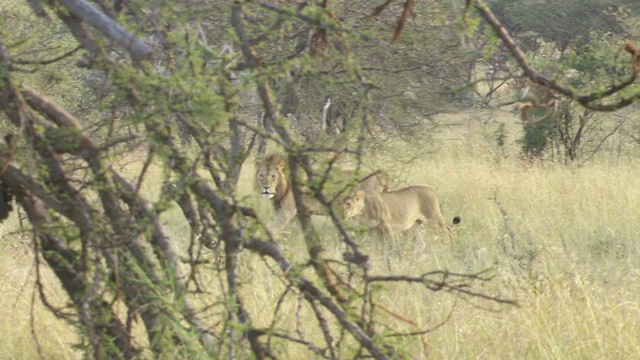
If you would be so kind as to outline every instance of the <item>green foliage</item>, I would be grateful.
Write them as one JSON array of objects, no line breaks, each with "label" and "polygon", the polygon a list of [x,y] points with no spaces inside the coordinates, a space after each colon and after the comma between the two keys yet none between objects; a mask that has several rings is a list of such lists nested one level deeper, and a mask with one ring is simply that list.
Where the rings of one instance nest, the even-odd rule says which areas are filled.
[{"label": "green foliage", "polygon": [[541,157],[543,153],[547,148],[555,133],[555,120],[553,118],[543,122],[526,125],[524,127],[524,133],[522,138],[517,141],[521,144],[521,151],[526,156],[537,157]]},{"label": "green foliage", "polygon": [[[362,1],[333,3],[330,10],[340,22],[329,16],[326,10],[310,7],[304,8],[301,13],[317,21],[321,26],[311,27],[295,17],[277,16],[254,8],[251,13],[263,15],[267,24],[281,23],[277,30],[270,30],[276,39],[272,42],[262,42],[259,46],[266,68],[273,75],[271,79],[283,114],[290,113],[296,117],[302,130],[318,128],[321,110],[328,96],[333,102],[329,110],[329,121],[340,126],[343,138],[356,139],[362,136],[382,141],[373,142],[377,149],[387,141],[380,134],[400,135],[408,140],[424,142],[434,128],[432,123],[427,121],[433,114],[457,110],[463,99],[468,98],[470,90],[466,85],[468,81],[468,65],[470,61],[457,35],[447,23],[449,4],[445,2],[416,3],[414,9],[415,16],[405,29],[400,41],[392,46],[378,39],[389,39],[388,24],[397,20],[397,4],[384,11],[377,17],[350,16],[369,7],[370,3]],[[375,86],[366,100],[358,89],[363,81]],[[295,56],[306,46],[317,46],[310,56]],[[363,121],[367,122],[367,134],[362,134],[355,130],[360,128]],[[318,43],[309,43],[309,36],[319,35]],[[257,27],[251,31],[265,31]],[[353,31],[343,29],[358,29]]]},{"label": "green foliage", "polygon": [[[77,41],[67,32],[61,21],[54,17],[47,19],[32,16],[31,10],[25,1],[0,0],[0,7],[3,20],[2,29],[11,29],[11,31],[3,31],[3,39],[12,56],[16,69],[16,79],[23,80],[33,87],[51,94],[51,98],[75,114],[85,114],[96,109],[96,95],[94,91],[88,89],[86,84],[97,81],[95,75],[86,70],[76,66],[77,54],[64,57],[78,47]],[[30,18],[30,22],[25,22],[24,18]],[[61,57],[59,61],[52,61]]]},{"label": "green foliage", "polygon": [[[624,121],[617,121],[606,124],[599,118],[590,113],[578,104],[574,104],[569,100],[557,99],[556,105],[549,106],[551,93],[536,85],[518,81],[514,83],[521,94],[527,95],[519,101],[530,102],[535,106],[528,112],[533,124],[524,124],[522,137],[519,141],[522,153],[527,156],[540,157],[544,154],[557,156],[569,162],[577,159],[591,156],[598,151],[602,141],[620,129],[620,124]],[[556,39],[544,37],[535,40],[535,52],[527,53],[527,58],[536,69],[560,84],[583,94],[594,92],[600,92],[629,80],[632,75],[631,57],[624,49],[622,40],[614,41],[612,33],[604,33],[600,30],[589,30],[588,41],[580,42],[581,46],[569,46],[563,49]],[[610,101],[630,96],[638,91],[638,85],[633,84],[611,97]],[[549,119],[541,123],[534,122],[551,111],[557,112]],[[559,152],[555,153],[549,151],[552,143]],[[535,107],[541,104],[547,104],[542,107]],[[621,23],[623,18],[616,17]]]},{"label": "green foliage", "polygon": [[617,34],[624,34],[625,30],[618,16],[618,11],[627,8],[638,10],[637,2],[630,0],[567,0],[563,1],[543,0],[537,1],[519,0],[515,1],[505,0],[494,0],[489,2],[492,10],[504,23],[511,33],[524,36],[527,32],[533,32],[549,42],[554,42],[562,52],[570,47],[578,49],[591,41],[593,32],[600,34],[608,33]]}]

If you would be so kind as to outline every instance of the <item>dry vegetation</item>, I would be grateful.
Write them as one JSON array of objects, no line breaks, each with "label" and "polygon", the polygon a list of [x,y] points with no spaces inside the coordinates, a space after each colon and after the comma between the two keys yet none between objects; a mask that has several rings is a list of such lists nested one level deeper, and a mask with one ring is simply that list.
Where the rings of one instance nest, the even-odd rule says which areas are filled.
[{"label": "dry vegetation", "polygon": [[[464,221],[455,228],[457,243],[451,246],[436,230],[427,228],[427,244],[413,244],[410,236],[398,239],[392,244],[363,244],[372,253],[373,272],[387,274],[389,266],[396,273],[417,275],[435,269],[446,269],[456,272],[475,272],[495,266],[498,279],[481,289],[486,293],[519,300],[520,307],[486,307],[486,303],[470,302],[445,293],[433,293],[415,286],[391,285],[377,291],[380,305],[415,322],[416,328],[405,320],[388,317],[383,324],[412,331],[438,327],[425,336],[429,357],[448,359],[475,358],[491,359],[502,358],[640,358],[640,251],[637,238],[640,215],[640,163],[635,159],[609,158],[605,156],[582,166],[524,163],[512,156],[506,160],[493,153],[490,140],[485,139],[475,123],[457,127],[448,134],[436,156],[426,156],[408,167],[388,166],[391,171],[403,171],[398,183],[429,184],[438,192],[445,217],[460,215]],[[34,291],[35,270],[30,239],[18,234],[19,225],[15,215],[1,226],[0,259],[0,292],[0,359],[36,358],[38,341],[44,358],[57,359],[76,358],[72,347],[77,338],[72,327],[57,319],[44,308]],[[253,255],[244,254],[241,278],[250,313],[265,315],[252,319],[258,328],[270,326],[276,305],[286,285],[272,274],[273,265]],[[312,318],[305,303],[300,310],[296,295],[291,294],[282,302],[276,316],[280,329]],[[55,278],[42,265],[41,280],[50,305],[58,307],[66,303]],[[167,213],[166,226],[171,234],[188,234],[177,208]],[[303,241],[291,236],[283,244],[288,257],[304,262]],[[419,337],[397,339],[406,349],[407,356],[421,358],[423,347]],[[220,282],[212,264],[202,275],[202,283],[213,293],[219,290]],[[282,351],[288,358],[308,358],[313,355],[289,343]],[[241,196],[251,193],[252,166],[248,165],[241,182]],[[343,249],[327,235],[327,252],[338,259]],[[153,192],[160,185],[148,184],[146,191]],[[212,309],[210,322],[222,315]],[[313,339],[322,335],[308,333],[305,338]],[[185,235],[183,249],[190,239]]]}]

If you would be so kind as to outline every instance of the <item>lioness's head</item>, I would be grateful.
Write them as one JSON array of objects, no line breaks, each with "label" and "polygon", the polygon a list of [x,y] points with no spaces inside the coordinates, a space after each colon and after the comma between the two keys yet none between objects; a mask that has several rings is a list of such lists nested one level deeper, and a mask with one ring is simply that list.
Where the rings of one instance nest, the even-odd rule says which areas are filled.
[{"label": "lioness's head", "polygon": [[257,184],[262,197],[266,199],[272,199],[277,196],[279,198],[283,196],[282,192],[286,191],[286,161],[284,157],[280,155],[275,154],[267,156],[256,161],[256,184]]},{"label": "lioness's head", "polygon": [[345,218],[349,218],[357,216],[362,214],[364,208],[365,192],[366,191],[360,190],[346,197],[343,203],[343,214]]}]

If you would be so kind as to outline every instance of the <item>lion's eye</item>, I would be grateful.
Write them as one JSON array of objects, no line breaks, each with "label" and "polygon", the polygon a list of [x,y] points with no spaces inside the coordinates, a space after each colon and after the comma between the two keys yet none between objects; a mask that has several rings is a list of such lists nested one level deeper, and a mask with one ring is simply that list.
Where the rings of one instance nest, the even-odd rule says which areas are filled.
[{"label": "lion's eye", "polygon": [[271,177],[271,180],[275,180],[276,178],[275,174],[274,176],[273,174]]},{"label": "lion's eye", "polygon": [[346,209],[347,208],[350,208],[352,206],[350,205],[352,204],[349,203],[345,204]]},{"label": "lion's eye", "polygon": [[264,179],[264,175],[260,174],[259,176],[260,180],[263,180]]}]

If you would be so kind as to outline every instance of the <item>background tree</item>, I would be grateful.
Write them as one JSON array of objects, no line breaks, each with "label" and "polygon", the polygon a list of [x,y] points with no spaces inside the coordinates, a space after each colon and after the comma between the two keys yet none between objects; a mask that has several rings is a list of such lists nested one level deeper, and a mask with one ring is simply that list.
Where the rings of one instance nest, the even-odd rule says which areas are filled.
[{"label": "background tree", "polygon": [[[482,2],[473,2],[480,16],[489,23],[487,28],[469,13],[463,22],[470,31],[470,45],[488,52],[478,66],[486,71],[477,73],[476,81],[490,85],[483,100],[483,106],[509,106],[517,102],[527,109],[523,114],[524,132],[521,141],[523,154],[539,157],[545,155],[567,161],[591,158],[613,134],[621,132],[626,136],[633,131],[622,118],[607,120],[603,116],[581,109],[586,106],[589,110],[612,111],[632,104],[637,93],[635,81],[637,74],[636,50],[632,37],[637,31],[637,4],[623,1],[590,3],[586,2],[552,2],[543,1],[525,4],[490,1],[492,11]],[[489,103],[494,92],[505,84],[514,91],[512,100]],[[496,32],[504,47],[490,47],[491,37]],[[507,61],[507,54],[513,55],[515,61]],[[555,16],[561,16],[563,21],[556,21]],[[558,101],[548,102],[549,97]],[[547,146],[555,143],[554,149]],[[550,114],[558,110],[562,113]],[[580,90],[586,95],[579,95]]]},{"label": "background tree", "polygon": [[591,42],[593,34],[604,34],[606,33],[625,36],[629,31],[620,17],[629,14],[638,15],[640,8],[635,1],[617,0],[597,1],[593,0],[581,1],[510,1],[495,0],[487,2],[493,12],[503,23],[511,34],[517,37],[525,51],[534,51],[538,48],[540,40],[554,43],[561,53],[570,48],[579,49]]},{"label": "background tree", "polygon": [[[239,1],[217,5],[196,1],[90,3],[83,0],[62,0],[50,3],[28,2],[34,13],[23,17],[26,4],[2,3],[10,12],[0,36],[0,107],[4,113],[1,169],[3,207],[9,209],[12,196],[28,218],[38,272],[44,263],[55,273],[69,299],[69,306],[49,309],[78,328],[81,349],[93,358],[136,358],[141,356],[187,358],[210,356],[276,358],[283,343],[296,344],[319,357],[336,358],[345,351],[349,357],[368,356],[380,359],[407,356],[397,338],[422,336],[428,329],[409,332],[385,325],[385,318],[404,318],[376,305],[379,284],[406,282],[430,292],[443,291],[488,304],[514,304],[510,301],[476,292],[472,285],[492,279],[492,272],[464,274],[436,271],[415,275],[381,276],[371,273],[366,255],[345,230],[330,201],[323,179],[334,163],[311,166],[309,159],[315,152],[360,153],[371,126],[370,121],[387,110],[374,104],[374,89],[393,90],[397,98],[409,79],[383,87],[371,80],[388,72],[387,65],[367,70],[353,50],[381,45],[337,17],[334,8],[353,12],[352,2],[329,6],[325,3],[277,4]],[[288,259],[271,235],[258,236],[264,228],[261,216],[236,194],[241,167],[248,157],[256,136],[288,154],[299,213],[305,213],[300,197],[303,190],[328,207],[337,236],[345,248],[342,260],[325,257],[321,235],[301,216],[306,253],[296,260]],[[343,117],[345,145],[317,149],[293,137],[279,107],[289,106],[282,93],[303,83],[313,88],[333,77],[331,94],[346,94],[357,104]],[[265,263],[279,284],[277,297],[269,303],[273,313],[270,326],[256,326],[244,301],[252,283],[240,282],[240,273],[252,263]],[[444,88],[449,74],[446,59],[455,59],[455,43],[442,58],[424,65],[417,55],[407,66],[414,75],[434,64],[438,65],[420,80]],[[314,321],[297,323],[295,329],[282,324],[279,305],[292,296]],[[34,85],[41,74],[57,74],[58,67],[73,75],[75,91],[57,92],[69,84],[48,90]],[[162,223],[174,207],[179,209],[186,231],[171,233]],[[310,91],[299,97],[315,107],[323,100]],[[423,55],[428,49],[415,38],[411,50]],[[299,51],[300,27],[310,41]],[[224,254],[211,265],[211,251]],[[27,19],[39,35],[33,35],[23,22]],[[48,305],[46,293],[40,284],[41,300]],[[51,59],[41,55],[44,48],[53,52]],[[13,25],[26,32],[7,32]],[[47,95],[55,89],[62,100]],[[138,318],[143,331],[133,331]],[[257,103],[264,115],[255,117]],[[454,37],[447,33],[442,38],[445,43]],[[310,332],[319,335],[309,339],[303,335]]]},{"label": "background tree", "polygon": [[[289,258],[264,229],[262,217],[237,193],[240,171],[257,141],[287,153],[299,212],[304,214],[303,192],[333,209],[324,179],[333,168],[337,155],[347,154],[360,167],[367,139],[399,138],[418,142],[424,150],[431,131],[441,126],[433,115],[476,104],[470,96],[478,70],[490,74],[491,92],[520,71],[531,81],[514,84],[522,95],[535,86],[545,97],[516,99],[533,103],[524,114],[546,126],[543,141],[533,152],[550,151],[570,160],[595,151],[612,130],[603,130],[593,112],[615,110],[632,104],[640,98],[635,80],[640,67],[640,55],[633,39],[617,43],[601,32],[607,21],[619,20],[612,31],[626,30],[622,7],[603,14],[604,23],[592,20],[588,38],[534,24],[514,40],[481,0],[449,13],[451,2],[385,2],[374,8],[367,2],[298,3],[171,1],[155,4],[138,1],[106,3],[64,0],[48,4],[4,2],[0,43],[0,103],[4,115],[2,144],[2,216],[18,206],[27,213],[37,266],[46,263],[58,277],[70,300],[69,306],[50,310],[78,327],[84,352],[98,358],[135,358],[143,352],[170,357],[223,356],[277,357],[281,344],[295,344],[318,356],[336,358],[340,354],[380,358],[405,356],[399,337],[423,335],[428,329],[408,332],[400,327],[387,326],[385,319],[403,317],[376,305],[379,284],[406,282],[430,292],[444,290],[468,299],[511,304],[509,300],[478,294],[471,286],[491,278],[492,273],[453,274],[442,270],[413,275],[373,275],[367,256],[344,228],[334,209],[330,211],[333,227],[344,251],[342,258],[327,258],[322,237],[303,216],[299,221],[305,246],[300,258]],[[255,314],[245,304],[252,283],[241,281],[241,273],[254,263],[266,264],[278,285],[270,326],[255,325]],[[341,130],[313,144],[293,134],[315,130],[328,96],[333,102],[329,119]],[[293,297],[313,321],[287,326],[280,317],[281,304]],[[185,231],[173,233],[162,225],[172,209],[178,209]],[[598,14],[575,3],[566,3],[563,12]],[[507,16],[525,16],[517,9],[500,2]],[[329,160],[312,165],[312,157],[329,153]],[[454,31],[452,23],[468,31],[464,37]],[[139,318],[145,331],[131,331]],[[521,44],[537,51],[526,55]],[[547,8],[539,1],[531,11]],[[488,107],[491,95],[478,103]],[[537,37],[524,37],[535,30]]]},{"label": "background tree", "polygon": [[633,41],[627,41],[621,48],[624,57],[618,61],[626,70],[627,76],[606,78],[591,86],[581,89],[584,93],[575,90],[563,81],[557,81],[539,71],[528,59],[522,48],[506,29],[501,22],[483,1],[473,1],[468,4],[489,24],[508,52],[514,59],[526,78],[530,79],[533,83],[547,88],[558,95],[565,96],[573,99],[583,106],[596,111],[613,111],[633,104],[638,99],[638,90],[635,82],[639,68],[638,64],[637,47]]}]

